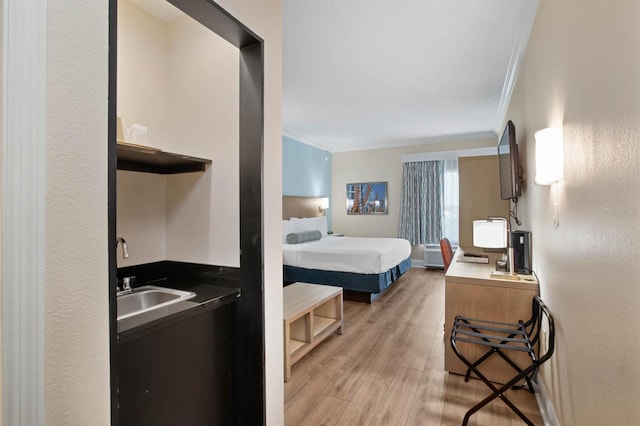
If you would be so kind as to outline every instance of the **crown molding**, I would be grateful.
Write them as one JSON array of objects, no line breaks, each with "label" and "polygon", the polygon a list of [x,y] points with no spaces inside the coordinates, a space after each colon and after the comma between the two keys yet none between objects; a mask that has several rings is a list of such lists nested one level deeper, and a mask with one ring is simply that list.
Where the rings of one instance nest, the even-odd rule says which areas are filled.
[{"label": "crown molding", "polygon": [[283,132],[282,136],[296,141],[331,153],[352,152],[357,151],[374,150],[404,147],[422,145],[473,140],[492,139],[498,137],[497,131],[489,130],[487,131],[471,132],[469,133],[435,136],[411,140],[389,141],[381,144],[371,145],[354,145],[338,149],[332,149],[324,145],[317,143]]},{"label": "crown molding", "polygon": [[526,50],[535,19],[540,0],[531,0],[522,3],[518,23],[518,30],[513,44],[512,51],[502,91],[497,110],[495,131],[498,132],[504,124],[505,119],[517,78]]}]

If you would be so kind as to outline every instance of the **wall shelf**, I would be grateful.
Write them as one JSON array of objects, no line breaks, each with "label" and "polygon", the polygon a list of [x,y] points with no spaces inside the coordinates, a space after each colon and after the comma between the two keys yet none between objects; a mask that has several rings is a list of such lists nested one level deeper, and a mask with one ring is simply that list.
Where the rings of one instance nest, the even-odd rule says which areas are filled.
[{"label": "wall shelf", "polygon": [[171,174],[195,172],[201,172],[206,170],[207,165],[212,164],[211,160],[163,151],[156,148],[119,141],[117,144],[117,169],[122,170],[162,174]]}]

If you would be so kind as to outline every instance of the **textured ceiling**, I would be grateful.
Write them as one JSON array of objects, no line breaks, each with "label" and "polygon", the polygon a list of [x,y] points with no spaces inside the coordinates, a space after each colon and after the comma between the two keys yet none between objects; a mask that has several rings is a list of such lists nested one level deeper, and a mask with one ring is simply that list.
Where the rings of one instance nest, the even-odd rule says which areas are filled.
[{"label": "textured ceiling", "polygon": [[519,64],[523,54],[539,2],[534,0],[283,0],[283,133],[287,136],[333,152],[346,151],[495,136],[502,123]]}]

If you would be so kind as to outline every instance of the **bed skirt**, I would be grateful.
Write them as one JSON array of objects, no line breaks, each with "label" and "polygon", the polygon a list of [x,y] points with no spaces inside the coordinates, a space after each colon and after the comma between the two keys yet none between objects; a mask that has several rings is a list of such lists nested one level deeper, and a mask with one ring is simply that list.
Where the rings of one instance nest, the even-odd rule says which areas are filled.
[{"label": "bed skirt", "polygon": [[387,288],[396,280],[412,267],[410,257],[385,272],[378,274],[364,274],[310,269],[288,266],[284,265],[284,281],[289,283],[296,282],[302,282],[340,286],[346,290],[376,294],[381,292]]}]

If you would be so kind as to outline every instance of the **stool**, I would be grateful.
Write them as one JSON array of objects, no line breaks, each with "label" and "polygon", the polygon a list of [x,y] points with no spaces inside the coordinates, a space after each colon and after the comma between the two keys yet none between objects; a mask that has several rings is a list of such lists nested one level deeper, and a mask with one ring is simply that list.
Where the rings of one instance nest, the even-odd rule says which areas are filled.
[{"label": "stool", "polygon": [[[539,296],[534,296],[532,303],[532,316],[527,322],[508,323],[471,319],[460,316],[456,316],[449,341],[454,352],[467,367],[465,381],[469,381],[471,371],[492,390],[491,394],[466,412],[462,425],[467,425],[471,416],[494,399],[499,397],[508,406],[527,424],[533,426],[533,423],[503,394],[511,388],[522,388],[515,385],[523,379],[531,393],[535,392],[531,381],[540,366],[550,358],[554,350],[555,330],[553,318],[548,309]],[[493,355],[499,356],[514,369],[515,376],[499,388],[478,370],[478,366]],[[460,351],[457,346],[456,342],[464,342],[483,346],[488,348],[486,353],[473,362],[467,359]],[[540,340],[540,333],[543,316],[547,319],[548,324],[547,351],[539,358],[536,354],[536,346]],[[524,369],[519,366],[509,358],[508,353],[526,352],[531,362]]]}]

